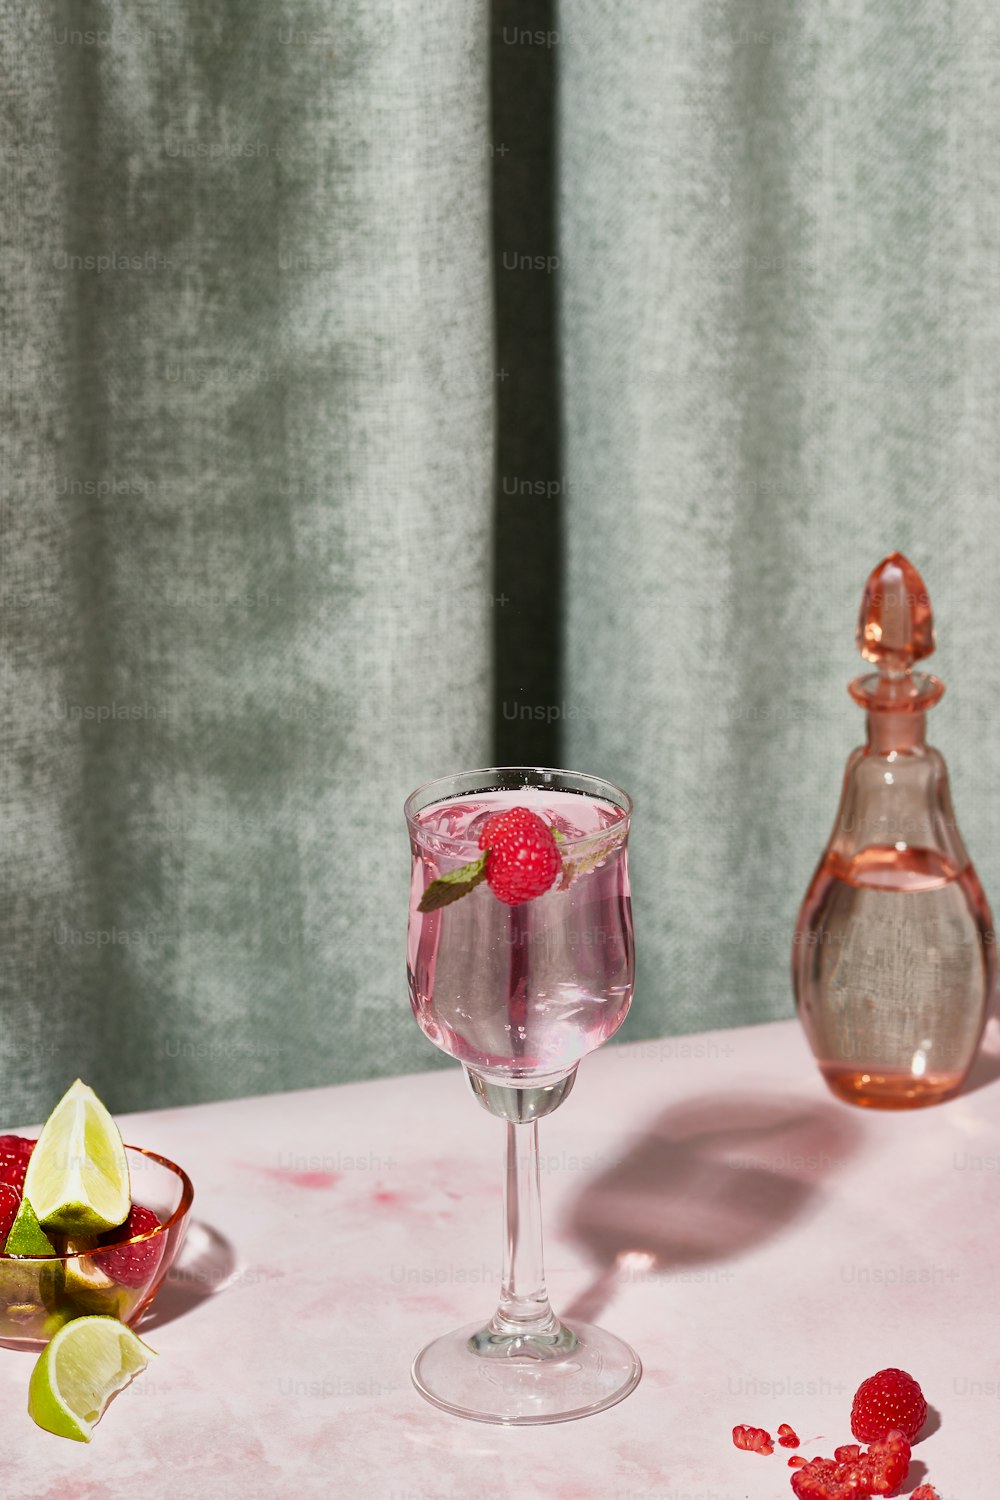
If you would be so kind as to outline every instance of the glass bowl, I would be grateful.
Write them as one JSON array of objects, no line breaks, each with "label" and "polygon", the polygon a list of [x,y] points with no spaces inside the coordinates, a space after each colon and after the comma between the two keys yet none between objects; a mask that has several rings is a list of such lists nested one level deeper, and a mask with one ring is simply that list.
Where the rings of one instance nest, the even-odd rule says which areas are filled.
[{"label": "glass bowl", "polygon": [[[126,1146],[133,1202],[152,1209],[161,1220],[160,1227],[114,1245],[101,1245],[94,1241],[61,1243],[62,1253],[44,1257],[18,1257],[0,1253],[0,1347],[42,1348],[64,1323],[77,1316],[98,1314],[112,1316],[129,1325],[135,1325],[152,1303],[182,1244],[194,1191],[186,1172],[168,1159],[143,1148]],[[149,1242],[152,1247],[126,1269],[128,1285],[122,1279],[123,1272],[115,1251],[124,1243],[139,1245]]]}]

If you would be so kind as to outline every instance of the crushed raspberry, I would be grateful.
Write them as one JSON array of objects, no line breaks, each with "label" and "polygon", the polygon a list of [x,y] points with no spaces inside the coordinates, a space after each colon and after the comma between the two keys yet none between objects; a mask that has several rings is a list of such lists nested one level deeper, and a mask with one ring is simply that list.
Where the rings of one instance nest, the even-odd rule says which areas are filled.
[{"label": "crushed raspberry", "polygon": [[0,1250],[4,1246],[20,1206],[21,1198],[20,1193],[13,1187],[6,1183],[0,1183]]},{"label": "crushed raspberry", "polygon": [[889,1432],[884,1440],[871,1442],[867,1455],[862,1455],[859,1462],[869,1493],[873,1495],[891,1495],[905,1477],[910,1464],[911,1450],[908,1438],[902,1431],[894,1430]]},{"label": "crushed raspberry", "polygon": [[4,1183],[16,1189],[18,1193],[22,1193],[28,1162],[35,1144],[35,1140],[13,1135],[1,1135],[0,1140],[0,1183]]},{"label": "crushed raspberry", "polygon": [[796,1433],[788,1424],[783,1423],[778,1426],[777,1437],[778,1443],[782,1446],[790,1448],[798,1447],[800,1441]]},{"label": "crushed raspberry", "polygon": [[119,1284],[133,1289],[143,1287],[151,1280],[159,1264],[164,1249],[164,1237],[159,1235],[132,1245],[121,1242],[159,1227],[161,1221],[153,1211],[139,1205],[133,1205],[124,1224],[100,1237],[101,1244],[117,1247],[103,1252],[98,1257],[99,1266],[106,1276]]},{"label": "crushed raspberry", "polygon": [[867,1454],[852,1445],[844,1445],[836,1451],[837,1457],[832,1460],[819,1457],[796,1469],[791,1478],[791,1486],[798,1500],[867,1500],[870,1496],[891,1495],[906,1476],[910,1459],[910,1445],[903,1432],[893,1431],[882,1441],[871,1443]]},{"label": "crushed raspberry", "polygon": [[791,1478],[792,1489],[798,1500],[861,1500],[869,1494],[861,1486],[861,1477],[856,1468],[846,1465],[840,1465],[829,1459],[817,1458],[797,1469]]},{"label": "crushed raspberry", "polygon": [[774,1453],[773,1443],[770,1435],[766,1430],[746,1425],[736,1425],[732,1433],[734,1445],[740,1449],[759,1453],[763,1455],[769,1455]]},{"label": "crushed raspberry", "polygon": [[803,1467],[807,1464],[807,1460],[801,1455],[794,1455],[788,1459],[788,1467],[793,1468],[799,1468]]},{"label": "crushed raspberry", "polygon": [[934,1487],[928,1484],[923,1484],[916,1488],[912,1493],[908,1500],[941,1500],[937,1492]]},{"label": "crushed raspberry", "polygon": [[851,1431],[860,1442],[869,1443],[884,1439],[891,1430],[901,1431],[912,1443],[926,1421],[927,1405],[918,1383],[907,1372],[894,1368],[887,1368],[866,1379],[854,1396],[851,1414]]},{"label": "crushed raspberry", "polygon": [[488,819],[479,837],[479,848],[489,851],[486,867],[486,879],[495,896],[507,905],[518,905],[544,894],[553,884],[561,867],[561,858],[552,832],[540,817],[523,807],[513,807]]}]

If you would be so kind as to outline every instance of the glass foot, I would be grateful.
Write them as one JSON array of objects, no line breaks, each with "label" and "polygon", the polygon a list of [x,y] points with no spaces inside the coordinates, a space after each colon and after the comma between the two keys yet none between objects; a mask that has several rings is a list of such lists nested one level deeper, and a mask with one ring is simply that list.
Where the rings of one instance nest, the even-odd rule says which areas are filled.
[{"label": "glass foot", "polygon": [[560,1324],[555,1337],[497,1336],[481,1324],[470,1325],[433,1341],[418,1354],[411,1369],[415,1388],[432,1404],[461,1417],[506,1425],[533,1425],[576,1419],[616,1405],[637,1386],[642,1365],[633,1350],[619,1338],[591,1324],[574,1322],[571,1330]]}]

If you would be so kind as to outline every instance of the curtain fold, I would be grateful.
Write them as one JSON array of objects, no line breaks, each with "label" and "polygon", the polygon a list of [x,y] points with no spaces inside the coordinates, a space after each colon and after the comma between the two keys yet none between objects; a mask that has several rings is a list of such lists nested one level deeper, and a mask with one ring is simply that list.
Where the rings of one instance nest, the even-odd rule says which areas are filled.
[{"label": "curtain fold", "polygon": [[392,1073],[442,1062],[411,1022],[402,971],[407,874],[401,798],[422,779],[489,762],[550,759],[618,779],[635,794],[634,885],[640,980],[624,1040],[791,1014],[788,957],[794,915],[833,818],[844,760],[864,729],[844,685],[859,669],[852,638],[863,579],[882,554],[900,547],[925,574],[938,620],[937,670],[950,688],[929,729],[950,762],[958,819],[988,892],[1000,890],[992,723],[1000,390],[999,23],[985,1],[857,0],[845,9],[794,0],[639,0],[627,6],[438,0],[90,4],[23,7],[0,0],[3,497],[1,1074],[9,1119],[40,1117],[77,1073],[119,1110]]},{"label": "curtain fold", "polygon": [[995,100],[1000,30],[986,6],[858,2],[844,10],[783,0],[692,0],[614,8],[579,0],[560,9],[560,272],[567,466],[572,495],[567,532],[567,760],[621,779],[637,798],[634,871],[639,979],[628,1035],[654,1035],[790,1015],[789,954],[795,915],[834,818],[846,753],[864,738],[864,722],[844,688],[862,668],[852,641],[863,582],[888,551],[903,549],[923,573],[937,615],[939,652],[930,665],[950,686],[928,729],[950,762],[958,819],[987,888],[1000,889],[991,715],[999,681],[994,649],[1000,341],[996,196],[1000,126]]},{"label": "curtain fold", "polygon": [[5,84],[4,632],[3,1073],[7,1118],[40,1116],[77,1073],[120,1109],[314,1084],[433,1062],[412,1034],[401,961],[407,878],[401,799],[419,779],[490,758],[493,427],[487,10],[463,0],[377,6],[143,4],[45,8],[3,5]]}]

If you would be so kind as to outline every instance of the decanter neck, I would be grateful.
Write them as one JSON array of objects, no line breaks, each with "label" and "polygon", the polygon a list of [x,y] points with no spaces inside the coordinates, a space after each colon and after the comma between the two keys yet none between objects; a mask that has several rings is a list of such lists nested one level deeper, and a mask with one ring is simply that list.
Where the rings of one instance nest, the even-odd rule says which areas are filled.
[{"label": "decanter neck", "polygon": [[920,754],[926,746],[926,714],[922,712],[899,712],[871,711],[866,714],[867,728],[867,746],[870,754],[885,755],[895,752],[902,754]]}]

